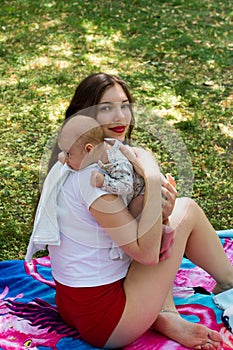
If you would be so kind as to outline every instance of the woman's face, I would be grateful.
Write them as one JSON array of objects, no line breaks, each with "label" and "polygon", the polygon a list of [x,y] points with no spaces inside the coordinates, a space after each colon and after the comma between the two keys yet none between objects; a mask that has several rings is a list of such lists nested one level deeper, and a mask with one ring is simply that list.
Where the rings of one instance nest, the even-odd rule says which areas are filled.
[{"label": "woman's face", "polygon": [[107,89],[103,95],[100,101],[98,106],[98,110],[96,119],[102,126],[105,138],[112,138],[117,139],[122,142],[125,140],[125,136],[129,127],[130,122],[132,117],[130,108],[130,104],[127,96],[122,88],[119,84],[115,84],[115,85]]}]

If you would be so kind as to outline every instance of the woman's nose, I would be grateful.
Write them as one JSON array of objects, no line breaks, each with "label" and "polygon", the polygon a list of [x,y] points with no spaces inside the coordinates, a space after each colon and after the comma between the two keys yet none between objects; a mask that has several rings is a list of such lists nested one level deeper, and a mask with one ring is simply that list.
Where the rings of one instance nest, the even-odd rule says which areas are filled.
[{"label": "woman's nose", "polygon": [[114,121],[118,121],[126,119],[125,118],[125,116],[122,110],[121,106],[117,106],[116,108],[115,106],[114,115]]}]

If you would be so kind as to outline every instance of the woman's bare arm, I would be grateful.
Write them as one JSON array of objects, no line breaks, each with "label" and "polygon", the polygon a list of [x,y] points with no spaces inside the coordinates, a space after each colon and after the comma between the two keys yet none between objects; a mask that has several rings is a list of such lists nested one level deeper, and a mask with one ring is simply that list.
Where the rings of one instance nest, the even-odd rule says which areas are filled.
[{"label": "woman's bare arm", "polygon": [[[141,263],[150,265],[158,263],[159,259],[161,241],[162,227],[161,198],[161,190],[160,173],[159,168],[154,158],[151,153],[143,150],[139,150],[136,157],[129,159],[132,163],[136,170],[145,179],[145,190],[142,214],[138,223],[125,206],[121,198],[111,194],[102,196],[95,201],[90,208],[91,213],[110,236],[123,250],[135,260]],[[124,154],[127,156],[127,150]]]}]

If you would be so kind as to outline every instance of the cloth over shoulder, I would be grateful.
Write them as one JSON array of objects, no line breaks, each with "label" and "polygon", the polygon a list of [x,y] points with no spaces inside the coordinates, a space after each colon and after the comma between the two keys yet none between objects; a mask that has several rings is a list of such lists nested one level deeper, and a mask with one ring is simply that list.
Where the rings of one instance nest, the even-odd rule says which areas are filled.
[{"label": "cloth over shoulder", "polygon": [[54,165],[48,174],[43,185],[43,187],[34,222],[33,232],[32,233],[25,258],[26,261],[30,261],[35,253],[40,250],[44,250],[48,244],[53,245],[60,245],[60,235],[57,217],[57,198],[63,184],[69,175],[70,173],[74,171],[65,164],[64,165],[58,161]]}]

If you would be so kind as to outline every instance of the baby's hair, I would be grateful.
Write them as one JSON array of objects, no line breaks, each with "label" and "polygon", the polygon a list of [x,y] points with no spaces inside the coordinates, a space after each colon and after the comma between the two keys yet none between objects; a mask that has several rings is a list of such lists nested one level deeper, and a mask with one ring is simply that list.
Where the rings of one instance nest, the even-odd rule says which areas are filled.
[{"label": "baby's hair", "polygon": [[94,127],[86,132],[82,135],[79,137],[78,141],[84,145],[88,143],[90,143],[94,145],[95,146],[103,142],[104,140],[104,135],[101,125]]},{"label": "baby's hair", "polygon": [[104,141],[104,134],[102,128],[98,122],[94,119],[90,117],[79,115],[70,118],[63,126],[59,135],[58,144],[61,150],[65,152],[68,152],[70,148],[74,143],[78,142],[84,144],[90,143],[96,146]]}]

